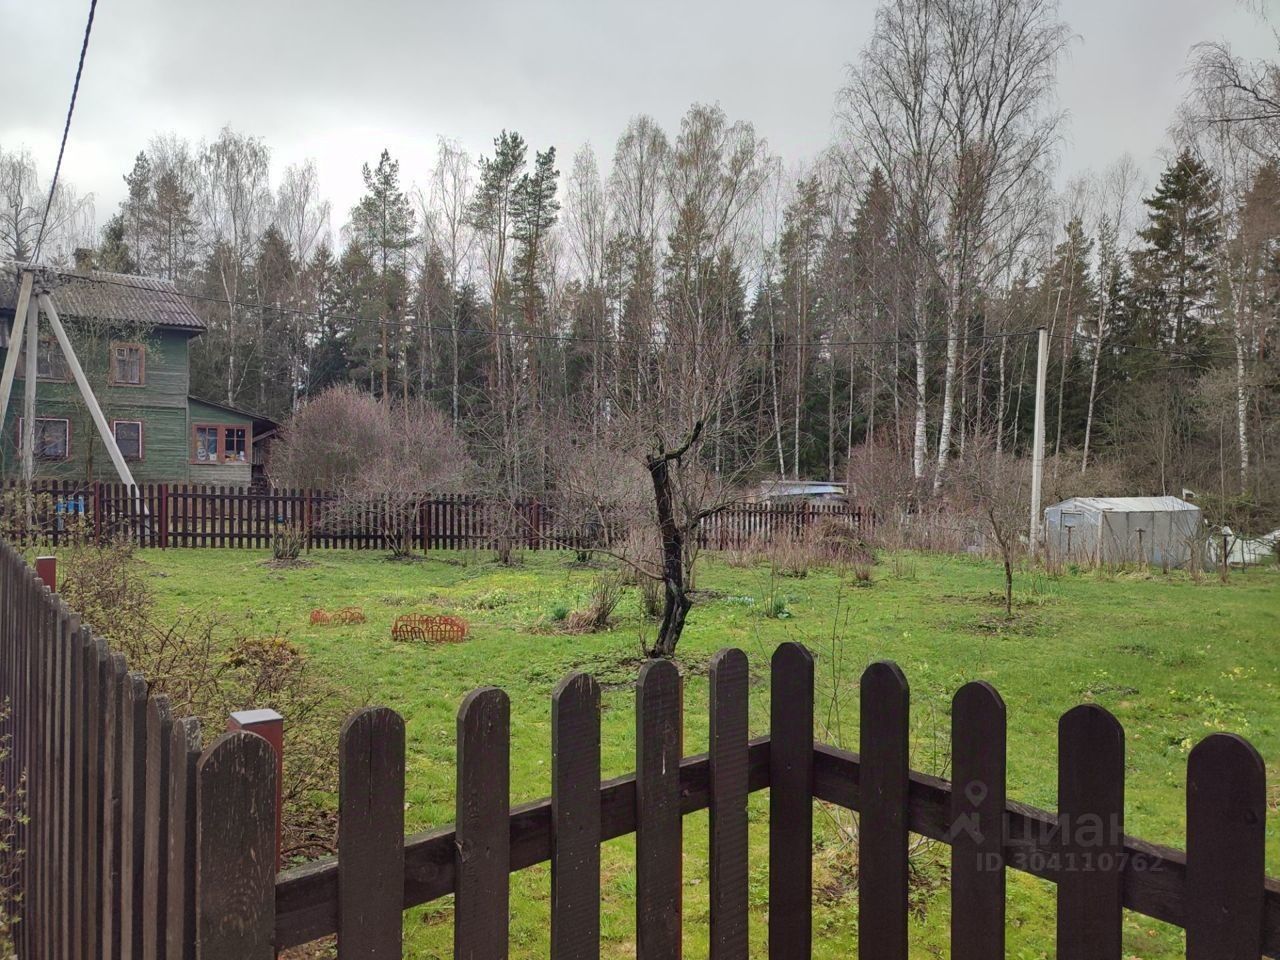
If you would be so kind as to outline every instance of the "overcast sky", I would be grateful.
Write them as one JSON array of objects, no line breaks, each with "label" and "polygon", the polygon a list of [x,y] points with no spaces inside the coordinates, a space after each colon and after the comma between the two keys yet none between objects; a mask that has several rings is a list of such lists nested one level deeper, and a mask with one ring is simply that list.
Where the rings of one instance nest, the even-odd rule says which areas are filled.
[{"label": "overcast sky", "polygon": [[[407,181],[424,181],[439,134],[458,139],[474,153],[489,149],[493,136],[503,127],[520,131],[533,147],[557,146],[563,170],[579,145],[589,141],[605,163],[627,118],[649,112],[671,131],[690,102],[719,102],[732,119],[749,119],[789,165],[812,157],[831,142],[833,96],[870,33],[876,4],[871,0],[536,0],[363,0],[101,0],[63,171],[79,190],[94,193],[99,225],[114,212],[123,192],[121,177],[154,132],[172,131],[195,140],[213,136],[224,123],[266,139],[276,168],[314,158],[338,229],[361,189],[359,166],[389,146]],[[1243,52],[1262,55],[1274,46],[1271,36],[1235,0],[1063,0],[1062,14],[1078,38],[1061,70],[1060,101],[1070,115],[1058,182],[1130,151],[1151,178],[1158,172],[1189,49],[1196,41],[1225,38]],[[7,82],[0,112],[0,147],[31,149],[45,179],[52,170],[88,6],[87,0],[0,0],[0,31]]]}]

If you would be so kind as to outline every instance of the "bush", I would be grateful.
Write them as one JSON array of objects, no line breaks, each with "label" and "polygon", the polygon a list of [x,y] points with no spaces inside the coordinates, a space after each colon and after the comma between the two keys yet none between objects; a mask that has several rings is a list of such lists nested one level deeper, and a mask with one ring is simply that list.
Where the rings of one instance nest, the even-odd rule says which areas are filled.
[{"label": "bush", "polygon": [[638,586],[643,614],[648,620],[659,620],[663,611],[665,600],[665,586],[663,581],[649,577],[644,577],[639,581]]},{"label": "bush", "polygon": [[229,712],[252,708],[272,708],[285,717],[288,734],[283,783],[283,837],[286,854],[311,856],[332,852],[335,826],[331,814],[314,800],[316,792],[333,792],[337,785],[337,754],[333,748],[346,708],[334,690],[315,677],[301,648],[279,634],[265,637],[245,634],[235,626],[243,620],[226,618],[212,610],[194,611],[168,623],[155,616],[155,601],[127,543],[116,542],[100,547],[85,547],[63,553],[62,597],[101,635],[149,682],[151,690],[169,697],[175,716],[197,716],[207,732],[224,729]]},{"label": "bush", "polygon": [[622,584],[620,578],[611,574],[602,574],[595,578],[587,606],[583,609],[572,612],[567,618],[566,625],[570,632],[579,633],[596,632],[607,628],[622,595]]},{"label": "bush", "polygon": [[806,578],[814,562],[813,547],[802,538],[792,535],[782,535],[776,539],[773,546],[771,560],[773,572],[781,576],[793,578]]},{"label": "bush", "polygon": [[278,563],[284,563],[293,562],[298,560],[306,543],[306,533],[299,524],[277,524],[272,535],[272,560]]}]

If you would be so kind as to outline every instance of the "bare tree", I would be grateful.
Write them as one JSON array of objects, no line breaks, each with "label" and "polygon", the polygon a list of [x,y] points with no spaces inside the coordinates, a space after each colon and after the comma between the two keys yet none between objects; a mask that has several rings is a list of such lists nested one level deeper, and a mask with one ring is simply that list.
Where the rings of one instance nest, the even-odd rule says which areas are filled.
[{"label": "bare tree", "polygon": [[963,510],[966,506],[980,519],[994,541],[1004,567],[1004,603],[1006,616],[1012,615],[1013,563],[1019,544],[1019,533],[1025,526],[1029,486],[1029,473],[1027,460],[996,452],[994,441],[986,437],[978,437],[971,440],[964,459],[954,478],[956,506]]},{"label": "bare tree", "polygon": [[89,245],[92,232],[93,208],[91,196],[80,196],[65,179],[60,179],[50,203],[48,186],[41,183],[34,158],[27,150],[7,151],[0,146],[0,259],[26,262],[33,254],[42,221],[46,223],[41,260],[52,265],[70,265],[76,248]]},{"label": "bare tree", "polygon": [[378,399],[350,384],[331,388],[305,403],[287,422],[272,452],[269,475],[276,485],[327,490],[334,495],[321,521],[340,524],[378,522],[385,544],[397,558],[411,557],[423,505],[433,496],[463,490],[473,470],[464,442],[453,430],[446,415],[420,400],[395,403],[388,399]]}]

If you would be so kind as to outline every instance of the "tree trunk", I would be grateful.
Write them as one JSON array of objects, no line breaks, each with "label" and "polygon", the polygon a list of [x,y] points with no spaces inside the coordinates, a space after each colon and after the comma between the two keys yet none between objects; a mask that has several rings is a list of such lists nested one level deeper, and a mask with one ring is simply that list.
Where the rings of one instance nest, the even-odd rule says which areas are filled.
[{"label": "tree trunk", "polygon": [[943,399],[938,448],[938,460],[936,465],[933,489],[936,494],[940,490],[947,461],[949,456],[954,408],[955,380],[958,363],[959,337],[953,320],[948,331],[947,351],[944,375]]},{"label": "tree trunk", "polygon": [[1236,381],[1236,412],[1239,455],[1239,478],[1242,491],[1246,488],[1250,457],[1250,450],[1247,429],[1247,398],[1244,337],[1238,333],[1234,338],[1236,363],[1235,367]]},{"label": "tree trunk", "polygon": [[648,654],[652,657],[669,657],[674,656],[692,601],[685,588],[684,553],[685,531],[676,520],[670,469],[671,462],[679,463],[681,457],[697,442],[702,430],[700,421],[679,450],[672,452],[659,451],[647,458],[646,464],[652,478],[662,551],[662,577],[664,584],[664,606],[658,633]]},{"label": "tree trunk", "polygon": [[916,406],[913,463],[913,475],[917,479],[923,476],[926,452],[926,401],[926,344],[921,338],[915,342],[916,390]]}]

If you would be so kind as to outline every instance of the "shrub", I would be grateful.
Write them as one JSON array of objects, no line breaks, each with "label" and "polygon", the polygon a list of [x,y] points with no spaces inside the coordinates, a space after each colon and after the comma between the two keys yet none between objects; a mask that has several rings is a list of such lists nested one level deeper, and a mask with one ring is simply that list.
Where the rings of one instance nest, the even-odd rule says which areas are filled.
[{"label": "shrub", "polygon": [[300,524],[277,524],[272,535],[272,560],[278,563],[287,563],[297,561],[306,543],[306,534]]},{"label": "shrub", "polygon": [[665,589],[663,581],[649,577],[644,577],[638,582],[642,611],[645,617],[651,620],[658,620],[662,614],[665,598]]},{"label": "shrub", "polygon": [[612,574],[601,574],[594,579],[587,606],[583,609],[572,612],[567,618],[566,625],[569,630],[576,633],[596,632],[605,629],[609,626],[612,616],[621,598],[622,584],[620,578]]},{"label": "shrub", "polygon": [[771,560],[773,572],[781,576],[793,578],[807,578],[814,561],[812,546],[802,538],[792,535],[782,535],[776,539],[773,546]]}]

